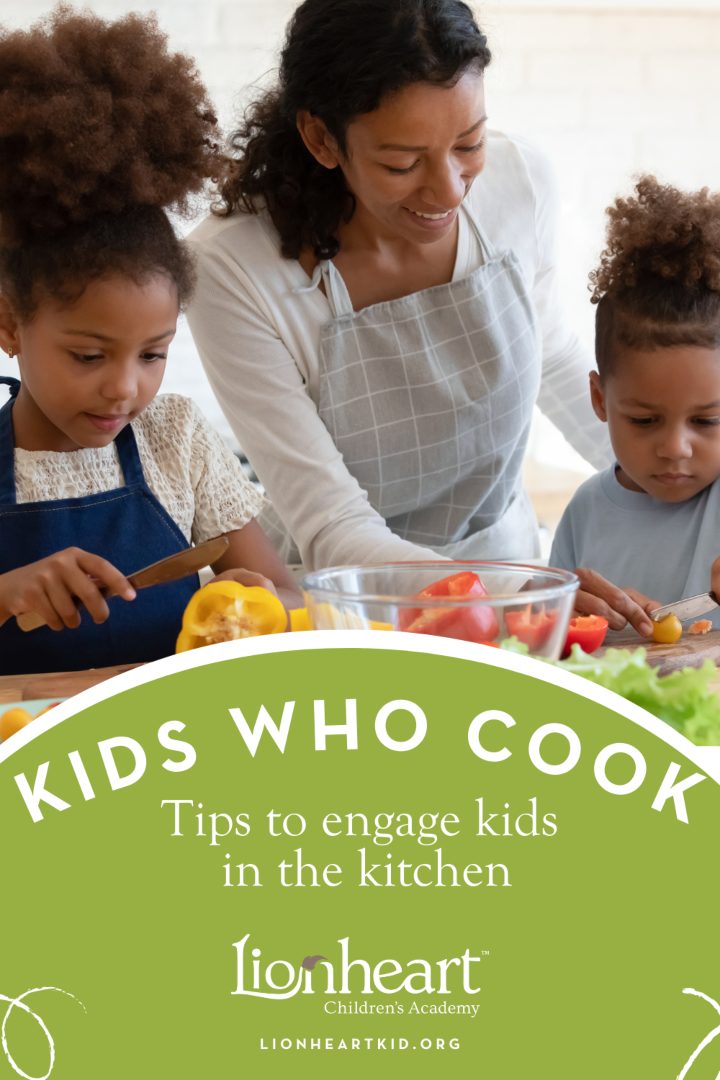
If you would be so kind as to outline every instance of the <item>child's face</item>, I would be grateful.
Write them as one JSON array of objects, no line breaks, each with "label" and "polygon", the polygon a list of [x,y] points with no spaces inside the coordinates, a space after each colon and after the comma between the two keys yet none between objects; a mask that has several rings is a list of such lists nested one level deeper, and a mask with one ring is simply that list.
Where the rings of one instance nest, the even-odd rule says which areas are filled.
[{"label": "child's face", "polygon": [[124,276],[92,281],[77,301],[68,305],[52,299],[43,300],[29,322],[15,325],[14,334],[22,384],[13,412],[17,445],[27,449],[67,450],[105,446],[152,401],[158,390],[164,373],[167,351],[177,328],[178,305],[175,287],[165,277],[157,276],[139,285]]},{"label": "child's face", "polygon": [[664,502],[681,502],[693,497],[720,476],[720,350],[691,346],[678,346],[647,351],[622,348],[616,358],[612,371],[602,383],[596,373],[591,373],[591,392],[594,409],[599,418],[608,422],[612,445],[620,467],[618,479],[626,488],[643,491]]}]

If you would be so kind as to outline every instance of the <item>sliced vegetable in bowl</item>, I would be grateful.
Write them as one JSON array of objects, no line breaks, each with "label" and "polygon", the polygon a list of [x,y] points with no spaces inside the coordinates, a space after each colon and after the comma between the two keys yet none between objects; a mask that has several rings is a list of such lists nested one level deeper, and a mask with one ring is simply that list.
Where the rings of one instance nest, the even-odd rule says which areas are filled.
[{"label": "sliced vegetable in bowl", "polygon": [[533,610],[533,605],[529,604],[520,611],[506,611],[505,616],[505,621],[508,632],[511,637],[515,637],[532,651],[536,651],[541,648],[553,632],[557,618],[557,611],[547,611],[545,604],[539,605],[537,610]]},{"label": "sliced vegetable in bowl", "polygon": [[[491,642],[498,635],[499,627],[497,616],[491,605],[477,605],[462,607],[404,609],[399,612],[398,629],[412,633],[431,634],[479,643]],[[468,571],[462,571],[431,583],[415,595],[418,601],[445,597],[459,599],[485,598],[489,593],[476,573]]]},{"label": "sliced vegetable in bowl", "polygon": [[542,566],[516,563],[444,561],[436,560],[335,568],[308,573],[302,582],[310,624],[316,629],[343,629],[361,625],[368,628],[387,627],[404,632],[457,639],[477,644],[495,644],[503,633],[523,635],[531,652],[547,657],[559,657],[578,584],[575,574]]}]

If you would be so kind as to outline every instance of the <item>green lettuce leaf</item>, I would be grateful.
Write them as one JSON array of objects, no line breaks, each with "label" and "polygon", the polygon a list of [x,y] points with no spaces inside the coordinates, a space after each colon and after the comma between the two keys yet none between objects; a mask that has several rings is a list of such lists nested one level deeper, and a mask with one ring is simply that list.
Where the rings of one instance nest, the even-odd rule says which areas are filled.
[{"label": "green lettuce leaf", "polygon": [[611,648],[601,657],[584,653],[578,645],[574,645],[569,658],[555,662],[563,669],[584,677],[621,695],[672,725],[698,745],[720,745],[720,698],[710,684],[717,674],[716,665],[709,659],[699,668],[686,667],[663,677],[648,663],[646,649],[623,650]]}]

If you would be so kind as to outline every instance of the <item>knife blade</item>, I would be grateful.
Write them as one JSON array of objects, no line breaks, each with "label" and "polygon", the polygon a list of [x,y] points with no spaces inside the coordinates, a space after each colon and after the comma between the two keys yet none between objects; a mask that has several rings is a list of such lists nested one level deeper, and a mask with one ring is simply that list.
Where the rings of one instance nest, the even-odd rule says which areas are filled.
[{"label": "knife blade", "polygon": [[[136,590],[181,579],[218,560],[227,548],[229,543],[227,536],[220,536],[193,547],[183,550],[140,569],[127,576],[130,583]],[[20,629],[27,632],[45,625],[45,619],[36,612],[24,612],[15,618]],[[105,598],[113,594],[109,589],[105,588],[100,590]]]},{"label": "knife blade", "polygon": [[713,592],[699,594],[659,607],[650,613],[650,617],[655,622],[669,614],[674,614],[681,622],[692,618],[696,618],[715,609],[719,604],[718,600]]}]

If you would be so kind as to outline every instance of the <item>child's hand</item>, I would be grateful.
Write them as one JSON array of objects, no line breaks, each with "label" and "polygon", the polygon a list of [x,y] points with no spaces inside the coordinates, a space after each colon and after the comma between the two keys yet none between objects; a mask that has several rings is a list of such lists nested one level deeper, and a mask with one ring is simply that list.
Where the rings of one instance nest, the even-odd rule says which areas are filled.
[{"label": "child's hand", "polygon": [[[651,637],[653,627],[648,612],[660,604],[631,589],[624,590],[614,585],[595,571],[587,568],[578,568],[574,571],[580,579],[580,589],[576,595],[575,609],[578,614],[593,614],[602,616],[607,619],[611,630],[621,630],[629,623],[641,636]],[[718,560],[718,569],[720,578],[720,560]]]},{"label": "child's hand", "polygon": [[268,590],[280,599],[287,612],[303,605],[303,598],[301,593],[295,588],[276,587],[272,580],[260,574],[240,568],[225,571],[217,575],[213,580],[233,580],[245,586],[258,586]]},{"label": "child's hand", "polygon": [[720,598],[720,556],[712,562],[711,573],[711,582],[710,587],[711,591],[715,596],[716,598]]},{"label": "child's hand", "polygon": [[54,630],[79,627],[81,619],[78,605],[84,606],[96,624],[104,622],[109,616],[109,609],[101,589],[130,601],[137,595],[126,577],[105,559],[77,548],[68,548],[53,555],[0,576],[0,625],[9,618],[27,612],[36,612]]}]

